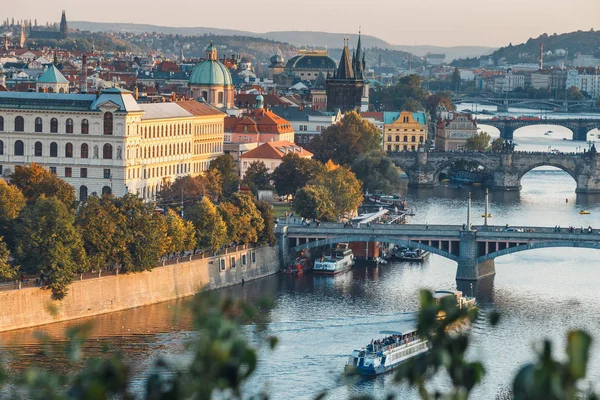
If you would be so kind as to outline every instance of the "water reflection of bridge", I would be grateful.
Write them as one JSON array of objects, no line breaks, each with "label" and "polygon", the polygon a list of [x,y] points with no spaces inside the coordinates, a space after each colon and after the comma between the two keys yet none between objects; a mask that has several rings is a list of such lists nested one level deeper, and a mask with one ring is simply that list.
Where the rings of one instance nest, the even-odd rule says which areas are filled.
[{"label": "water reflection of bridge", "polygon": [[588,133],[594,129],[600,129],[600,119],[579,119],[575,118],[559,119],[530,119],[526,120],[520,119],[483,119],[476,121],[481,125],[487,125],[495,127],[500,131],[500,136],[505,139],[509,140],[513,139],[515,130],[526,126],[539,125],[550,125],[561,126],[570,129],[573,133],[573,140],[587,140]]}]

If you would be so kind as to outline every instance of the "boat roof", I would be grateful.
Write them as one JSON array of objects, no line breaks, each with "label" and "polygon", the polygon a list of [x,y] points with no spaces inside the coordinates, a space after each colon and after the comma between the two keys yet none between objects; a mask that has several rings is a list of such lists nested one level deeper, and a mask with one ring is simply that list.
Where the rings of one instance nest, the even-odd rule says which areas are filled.
[{"label": "boat roof", "polygon": [[417,329],[410,329],[403,332],[390,330],[383,330],[379,332],[379,334],[384,335],[398,335],[400,336],[405,335],[411,333],[417,332]]},{"label": "boat roof", "polygon": [[448,290],[437,290],[433,295],[434,298],[441,298],[450,295],[459,296],[457,295],[462,295],[462,292],[460,291]]}]

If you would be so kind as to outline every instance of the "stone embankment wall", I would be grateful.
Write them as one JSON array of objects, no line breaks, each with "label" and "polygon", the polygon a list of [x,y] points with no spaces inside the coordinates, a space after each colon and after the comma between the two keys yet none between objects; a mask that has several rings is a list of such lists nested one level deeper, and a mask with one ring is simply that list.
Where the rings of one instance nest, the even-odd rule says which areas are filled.
[{"label": "stone embankment wall", "polygon": [[227,254],[158,267],[151,271],[132,274],[109,275],[99,278],[77,281],[72,284],[66,297],[61,301],[52,300],[50,290],[45,290],[35,287],[0,292],[0,331],[4,331],[29,327],[86,317],[157,303],[193,295],[201,291],[217,289],[268,276],[278,272],[280,265],[277,247],[261,247],[261,248],[232,251]]}]

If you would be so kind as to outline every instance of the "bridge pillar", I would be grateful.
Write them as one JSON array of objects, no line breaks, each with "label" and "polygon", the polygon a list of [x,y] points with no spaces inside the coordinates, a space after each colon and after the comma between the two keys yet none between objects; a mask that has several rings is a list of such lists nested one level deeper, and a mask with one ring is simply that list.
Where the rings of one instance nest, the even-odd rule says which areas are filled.
[{"label": "bridge pillar", "polygon": [[589,130],[587,126],[585,125],[579,125],[575,128],[577,129],[570,128],[573,129],[573,140],[582,141],[586,141]]},{"label": "bridge pillar", "polygon": [[519,191],[521,188],[520,177],[519,173],[513,165],[513,153],[505,153],[500,155],[500,166],[491,172],[490,190],[515,191]]},{"label": "bridge pillar", "polygon": [[577,170],[576,183],[577,181],[576,193],[589,194],[596,194],[600,193],[600,181],[597,176],[600,176],[600,156],[591,154],[580,156],[579,164]]},{"label": "bridge pillar", "polygon": [[456,276],[457,286],[459,285],[463,286],[472,282],[476,282],[482,278],[495,275],[495,267],[494,260],[489,260],[479,263],[477,261],[478,251],[477,253],[476,231],[461,231],[460,238],[459,258]]},{"label": "bridge pillar", "polygon": [[515,128],[511,125],[509,124],[505,124],[500,130],[500,137],[506,140],[513,140]]},{"label": "bridge pillar", "polygon": [[278,248],[280,264],[281,266],[285,266],[292,260],[291,254],[291,250],[289,246],[288,230],[288,226],[277,226],[275,232],[276,237],[278,242]]},{"label": "bridge pillar", "polygon": [[508,112],[508,104],[504,103],[506,104],[498,105],[497,107],[497,111],[500,112]]}]

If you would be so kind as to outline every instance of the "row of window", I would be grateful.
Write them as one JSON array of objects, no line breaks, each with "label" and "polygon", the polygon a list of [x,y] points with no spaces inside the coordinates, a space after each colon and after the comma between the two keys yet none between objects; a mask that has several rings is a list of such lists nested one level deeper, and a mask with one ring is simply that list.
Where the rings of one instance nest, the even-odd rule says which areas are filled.
[{"label": "row of window", "polygon": [[[191,134],[192,132],[192,123],[186,123],[184,124],[174,124],[142,127],[142,134],[144,138],[157,138],[177,136]],[[204,124],[196,126],[194,134],[219,134],[223,132],[223,124],[214,123],[212,124]]]},{"label": "row of window", "polygon": [[[14,141],[14,156],[25,156],[25,149],[24,142],[20,140]],[[103,159],[113,159],[113,145],[106,143],[103,147]],[[39,141],[34,144],[34,157],[44,157],[44,145]],[[65,146],[64,158],[74,158],[74,148],[72,143],[67,143]],[[49,148],[49,157],[58,157],[58,144],[55,142],[51,142]],[[80,149],[80,158],[89,158],[89,144],[83,143]],[[4,155],[4,142],[0,140],[0,155]],[[94,158],[98,158],[98,154],[93,154]],[[97,153],[97,145],[94,150]],[[117,153],[118,158],[121,156]]]},{"label": "row of window", "polygon": [[[401,136],[397,135],[395,137],[395,142],[401,142],[400,137]],[[423,143],[424,142],[424,138],[423,136],[419,136],[419,143]],[[393,136],[389,135],[387,137],[387,142],[392,142],[392,137]],[[404,136],[402,141],[405,142],[409,142],[408,137],[409,136]],[[416,136],[411,136],[411,138],[410,142],[416,142]]]},{"label": "row of window", "polygon": [[[399,145],[395,145],[393,149],[392,146],[393,145],[387,145],[387,151],[396,151],[396,152],[400,151],[400,147]],[[407,145],[403,145],[403,149],[404,151],[408,151],[409,150],[409,146]],[[416,147],[415,145],[411,145],[410,148],[411,151],[416,151]]]},{"label": "row of window", "polygon": [[[395,131],[392,128],[388,128],[387,131],[390,132]],[[400,129],[398,128],[395,129],[396,132],[400,132]],[[405,132],[409,131],[409,130],[405,128],[405,129],[402,130]],[[419,132],[424,132],[424,129],[420,129]],[[416,129],[412,129],[412,132],[416,132]]]},{"label": "row of window", "polygon": [[[247,254],[241,254],[239,261],[240,261],[241,266],[246,266],[248,263],[248,258]],[[219,266],[221,272],[226,270],[226,258],[220,258],[219,262]],[[235,256],[231,256],[229,260],[230,262],[230,269],[232,269],[236,268],[237,262],[236,258]],[[255,251],[251,251],[250,254],[250,262],[253,264],[257,263],[256,262],[256,255]]]},{"label": "row of window", "polygon": [[[109,112],[105,112],[103,119],[103,131],[104,135],[113,135],[113,114]],[[14,132],[25,132],[25,120],[21,115],[14,118]],[[36,117],[34,121],[34,131],[37,133],[43,132],[43,119],[40,117]],[[72,119],[68,118],[65,122],[65,133],[71,134],[74,133],[74,124]],[[80,134],[89,134],[89,122],[87,119],[83,119],[80,124]],[[50,133],[58,133],[59,125],[57,118],[50,118]],[[5,122],[4,117],[0,116],[0,131],[5,131]]]}]

